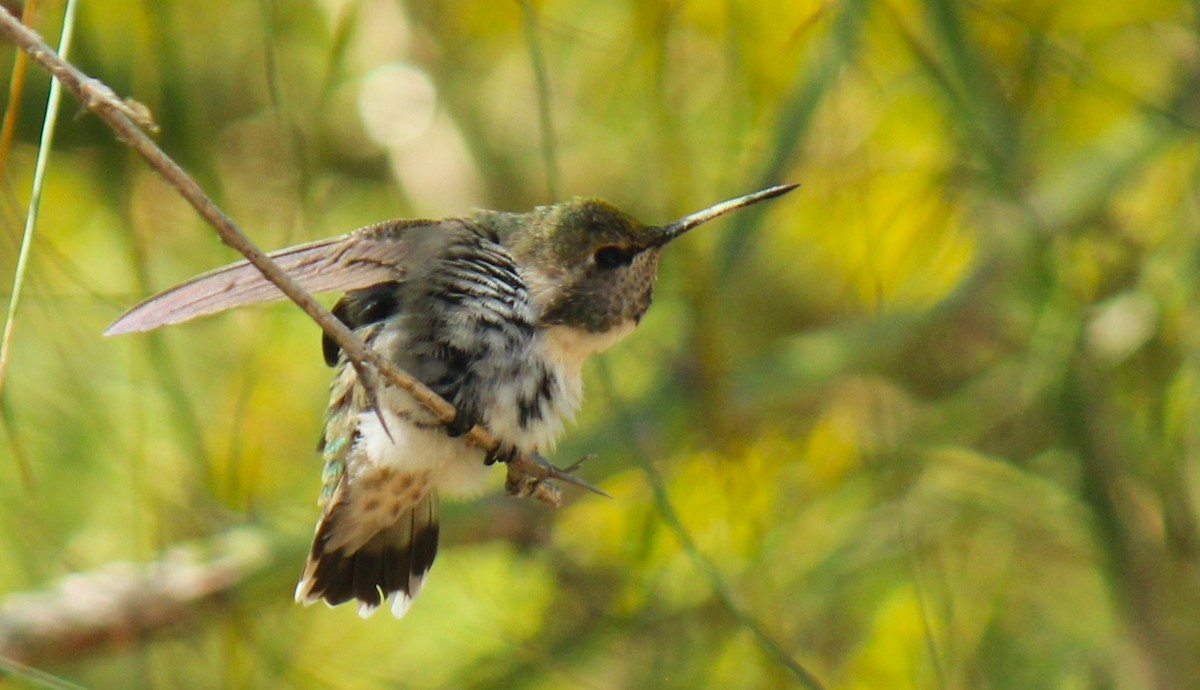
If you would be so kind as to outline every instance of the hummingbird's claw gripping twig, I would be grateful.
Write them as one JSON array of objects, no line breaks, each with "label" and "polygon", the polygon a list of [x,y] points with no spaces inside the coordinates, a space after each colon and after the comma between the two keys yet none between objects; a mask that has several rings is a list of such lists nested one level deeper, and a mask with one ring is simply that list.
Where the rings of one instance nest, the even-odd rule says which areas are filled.
[{"label": "hummingbird's claw gripping twig", "polygon": [[596,458],[596,454],[588,454],[569,466],[561,469],[543,460],[548,468],[549,478],[563,481],[585,489],[589,491],[607,498],[613,498],[612,496],[600,488],[573,474],[583,463]]},{"label": "hummingbird's claw gripping twig", "polygon": [[613,498],[610,494],[573,474],[584,462],[596,456],[588,455],[566,468],[559,469],[538,454],[519,454],[507,463],[508,471],[506,482],[506,490],[509,495],[520,497],[532,496],[545,503],[558,508],[561,504],[561,491],[554,485],[547,480],[559,480],[585,489],[602,496]]},{"label": "hummingbird's claw gripping twig", "polygon": [[366,393],[376,417],[380,423],[382,430],[391,442],[395,442],[384,414],[379,395],[378,379],[376,377],[378,370],[373,368],[374,362],[366,362],[362,363],[352,362],[352,364],[359,375],[359,379]]}]

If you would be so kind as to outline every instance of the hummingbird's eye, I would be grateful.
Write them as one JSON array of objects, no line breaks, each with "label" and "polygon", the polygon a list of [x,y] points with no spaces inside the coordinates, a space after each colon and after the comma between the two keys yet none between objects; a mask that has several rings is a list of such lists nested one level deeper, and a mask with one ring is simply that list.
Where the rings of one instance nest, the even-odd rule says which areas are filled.
[{"label": "hummingbird's eye", "polygon": [[594,260],[597,266],[604,269],[611,269],[630,264],[637,253],[636,249],[625,248],[614,246],[606,246],[598,249],[594,255]]}]

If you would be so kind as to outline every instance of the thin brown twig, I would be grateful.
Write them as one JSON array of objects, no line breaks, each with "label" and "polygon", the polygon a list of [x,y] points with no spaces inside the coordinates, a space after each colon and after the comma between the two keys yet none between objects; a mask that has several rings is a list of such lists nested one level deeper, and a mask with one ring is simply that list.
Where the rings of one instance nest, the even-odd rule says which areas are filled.
[{"label": "thin brown twig", "polygon": [[[137,101],[119,98],[111,88],[62,59],[34,32],[5,10],[0,12],[0,34],[48,71],[89,110],[97,114],[114,132],[118,138],[138,152],[148,164],[185,198],[217,233],[223,242],[240,253],[287,297],[304,311],[343,351],[358,373],[360,380],[373,399],[378,400],[375,372],[388,384],[401,388],[432,413],[443,425],[452,422],[458,414],[453,405],[364,345],[355,335],[254,244],[202,189],[199,184],[156,144],[142,129],[156,130],[148,109]],[[596,488],[553,466],[535,454],[517,453],[508,463],[508,490],[515,495],[532,496],[552,505],[559,505],[560,494],[546,479],[559,479],[604,494]],[[463,435],[464,441],[491,454],[500,448],[501,442],[483,426],[475,425]]]}]

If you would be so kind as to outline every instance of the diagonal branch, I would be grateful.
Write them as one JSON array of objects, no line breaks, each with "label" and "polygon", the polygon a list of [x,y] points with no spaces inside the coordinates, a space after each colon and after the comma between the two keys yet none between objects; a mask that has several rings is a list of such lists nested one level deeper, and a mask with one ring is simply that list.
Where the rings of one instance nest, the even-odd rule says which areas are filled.
[{"label": "diagonal branch", "polygon": [[[375,373],[388,384],[401,388],[434,414],[443,425],[455,420],[457,412],[453,406],[410,375],[402,371],[375,352],[366,348],[359,338],[254,244],[203,190],[197,182],[160,148],[142,129],[156,129],[148,111],[141,103],[118,97],[109,86],[87,75],[55,53],[36,32],[25,26],[5,8],[0,13],[0,34],[48,71],[88,109],[92,111],[188,201],[198,213],[217,233],[223,242],[240,253],[286,296],[303,310],[345,353],[372,399],[378,401]],[[508,463],[510,492],[534,496],[555,506],[561,500],[556,489],[546,483],[546,479],[560,479],[588,488],[592,487],[551,465],[541,458],[519,453]],[[484,427],[476,425],[463,435],[465,441],[491,454],[501,448],[500,441]]]}]

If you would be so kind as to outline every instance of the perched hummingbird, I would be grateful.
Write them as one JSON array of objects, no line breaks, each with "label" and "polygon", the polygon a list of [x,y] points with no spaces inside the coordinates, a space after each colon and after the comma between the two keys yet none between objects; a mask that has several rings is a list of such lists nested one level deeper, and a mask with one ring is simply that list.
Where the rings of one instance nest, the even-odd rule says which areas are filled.
[{"label": "perched hummingbird", "polygon": [[[550,450],[582,399],[581,365],[588,356],[611,347],[632,331],[648,308],[662,248],[688,230],[731,211],[790,191],[795,185],[779,185],[718,204],[661,227],[644,225],[605,201],[584,197],[518,214],[485,210],[458,219],[385,221],[338,237],[276,251],[271,257],[308,291],[346,291],[331,311],[364,342],[454,405],[459,416],[447,428],[402,390],[388,387],[379,393],[379,411],[346,356],[328,336],[322,337],[325,362],[336,367],[320,450],[324,458],[322,513],[295,596],[306,604],[322,599],[332,606],[356,599],[364,617],[388,600],[397,618],[408,610],[435,558],[439,531],[438,494],[461,496],[479,492],[489,461]],[[122,315],[105,334],[145,331],[238,306],[282,298],[282,293],[246,261],[213,270],[148,299]],[[453,437],[483,423],[502,443],[502,450],[492,456]]]}]

